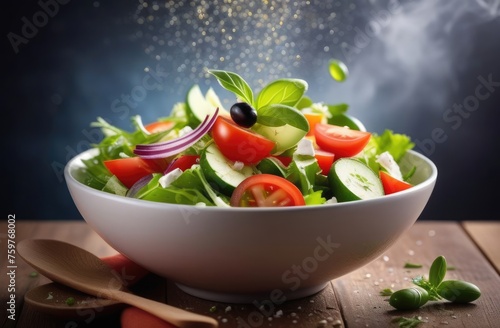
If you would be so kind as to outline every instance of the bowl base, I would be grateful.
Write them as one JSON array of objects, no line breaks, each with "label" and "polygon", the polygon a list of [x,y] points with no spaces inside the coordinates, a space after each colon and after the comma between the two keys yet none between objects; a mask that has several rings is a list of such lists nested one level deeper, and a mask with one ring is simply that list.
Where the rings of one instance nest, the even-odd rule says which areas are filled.
[{"label": "bowl base", "polygon": [[[211,301],[240,304],[251,304],[255,302],[261,302],[266,300],[271,301],[271,292],[267,293],[255,294],[222,293],[221,293],[190,287],[179,283],[175,283],[179,288],[186,293],[196,297]],[[327,283],[300,289],[293,291],[281,291],[279,299],[283,302],[283,299],[287,301],[310,296],[319,292],[326,287]]]}]

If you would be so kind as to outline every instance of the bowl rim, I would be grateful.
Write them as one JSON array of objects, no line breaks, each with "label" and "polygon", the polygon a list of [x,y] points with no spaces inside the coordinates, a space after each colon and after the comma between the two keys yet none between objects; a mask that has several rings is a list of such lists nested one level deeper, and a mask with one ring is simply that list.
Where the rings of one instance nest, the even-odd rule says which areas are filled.
[{"label": "bowl rim", "polygon": [[79,181],[71,174],[71,169],[79,167],[85,167],[81,161],[82,158],[89,158],[97,154],[99,150],[98,148],[91,148],[76,155],[67,162],[64,169],[64,175],[66,184],[87,192],[89,192],[97,196],[106,198],[116,202],[134,204],[141,206],[151,207],[160,209],[173,208],[193,209],[207,211],[225,211],[230,212],[253,211],[268,211],[272,212],[277,211],[281,212],[319,209],[356,206],[361,204],[366,205],[387,200],[396,200],[410,193],[415,193],[427,188],[431,185],[434,185],[437,179],[438,170],[435,164],[429,158],[418,152],[413,150],[408,151],[409,154],[416,157],[427,164],[430,168],[431,173],[425,180],[415,185],[411,188],[395,193],[365,200],[325,204],[284,207],[229,207],[207,206],[198,206],[158,202],[132,198],[105,192],[91,187]]}]

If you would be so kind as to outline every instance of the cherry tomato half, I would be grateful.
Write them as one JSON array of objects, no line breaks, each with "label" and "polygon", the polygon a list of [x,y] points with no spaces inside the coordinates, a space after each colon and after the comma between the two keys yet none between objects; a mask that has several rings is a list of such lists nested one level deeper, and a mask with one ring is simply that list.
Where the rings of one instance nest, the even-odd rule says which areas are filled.
[{"label": "cherry tomato half", "polygon": [[386,195],[394,193],[411,188],[413,186],[412,185],[404,181],[398,179],[392,176],[386,172],[384,171],[379,171],[379,176],[381,180],[383,186],[384,192]]},{"label": "cherry tomato half", "polygon": [[145,128],[148,132],[152,133],[156,133],[161,132],[168,130],[172,128],[174,124],[173,122],[165,121],[156,121],[158,122],[153,122],[146,125],[145,124]]},{"label": "cherry tomato half", "polygon": [[355,130],[344,127],[329,124],[317,123],[315,127],[314,133],[317,145],[322,149],[331,152],[335,154],[336,158],[347,157],[353,156],[361,152],[368,142],[371,136],[369,132]]},{"label": "cherry tomato half", "polygon": [[172,161],[164,173],[167,174],[167,173],[172,171],[177,168],[182,169],[180,170],[184,171],[192,167],[192,165],[199,163],[199,160],[200,156],[198,155],[183,155]]},{"label": "cherry tomato half", "polygon": [[230,201],[230,206],[241,207],[273,207],[294,206],[305,205],[304,198],[299,189],[291,182],[281,177],[269,174],[257,174],[247,178],[240,183],[233,192]]},{"label": "cherry tomato half", "polygon": [[219,116],[216,120],[211,130],[212,136],[215,142],[223,155],[230,160],[242,162],[246,164],[255,164],[264,158],[270,155],[271,150],[274,148],[275,144],[274,142],[250,130],[238,126],[226,118]]},{"label": "cherry tomato half", "polygon": [[104,164],[109,171],[114,175],[128,188],[132,187],[134,183],[138,181],[141,178],[152,173],[163,173],[169,163],[164,159],[145,159],[138,157],[130,157],[128,158],[122,158],[104,161]]}]

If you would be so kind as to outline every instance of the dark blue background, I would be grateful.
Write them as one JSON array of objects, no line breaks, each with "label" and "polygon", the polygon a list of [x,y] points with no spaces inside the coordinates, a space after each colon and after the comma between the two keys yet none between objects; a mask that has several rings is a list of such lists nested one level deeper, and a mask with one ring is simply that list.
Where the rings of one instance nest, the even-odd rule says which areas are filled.
[{"label": "dark blue background", "polygon": [[[394,16],[390,24],[375,35],[362,40],[380,11],[388,8],[388,2],[357,2],[357,8],[340,8],[334,36],[318,32],[319,28],[294,30],[295,50],[302,56],[300,64],[289,68],[294,77],[306,79],[309,83],[309,94],[319,100],[350,103],[351,113],[361,119],[369,130],[380,133],[386,128],[409,135],[420,144],[417,149],[430,157],[439,169],[438,184],[420,219],[498,220],[500,216],[498,202],[499,170],[499,121],[500,87],[495,87],[488,98],[479,102],[476,109],[459,120],[456,114],[446,116],[455,104],[460,105],[475,93],[480,77],[500,83],[500,29],[499,6],[490,1],[491,8],[480,8],[478,0],[469,0],[467,9],[433,8],[429,1],[407,1],[402,15]],[[130,128],[128,117],[139,113],[146,122],[168,113],[175,102],[182,101],[192,82],[200,82],[205,89],[210,82],[217,89],[215,80],[189,79],[185,68],[186,58],[176,45],[163,48],[162,59],[157,60],[151,52],[146,51],[150,37],[137,22],[138,1],[72,1],[59,5],[58,12],[15,52],[8,38],[9,33],[22,34],[23,17],[32,18],[41,8],[37,1],[24,1],[2,10],[2,33],[3,56],[1,104],[2,108],[2,171],[6,213],[15,213],[17,219],[81,219],[71,199],[62,176],[62,170],[68,159],[87,148],[101,136],[89,124],[99,115],[124,128]],[[163,74],[161,90],[151,90],[133,105],[123,106],[122,96],[131,95],[147,74],[144,67],[159,68]],[[351,77],[344,84],[335,84],[328,75],[325,65],[331,56],[346,61],[351,71]],[[206,62],[213,67],[228,68],[216,58],[208,59],[207,51],[197,49],[198,53],[207,57]],[[428,140],[436,128],[444,133],[446,140],[430,144]],[[273,74],[260,73],[259,78],[274,77],[277,66],[270,63]],[[345,52],[357,42],[358,52]],[[321,8],[314,11],[315,19],[321,14]],[[168,30],[162,35],[169,41]],[[179,12],[193,10],[179,7]],[[229,54],[236,58],[234,47]],[[272,61],[279,62],[279,56],[275,56]],[[300,19],[293,24],[301,25]]]}]

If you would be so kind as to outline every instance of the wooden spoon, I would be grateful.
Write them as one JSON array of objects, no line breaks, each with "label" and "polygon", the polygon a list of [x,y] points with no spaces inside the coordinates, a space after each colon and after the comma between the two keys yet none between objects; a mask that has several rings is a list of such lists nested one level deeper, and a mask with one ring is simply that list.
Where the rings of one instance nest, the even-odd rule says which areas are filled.
[{"label": "wooden spoon", "polygon": [[[91,318],[115,312],[124,308],[125,304],[113,300],[98,298],[76,290],[67,286],[52,282],[52,283],[43,284],[31,289],[25,294],[24,299],[26,303],[40,311],[55,316],[65,318],[69,318],[86,317]],[[71,306],[67,302],[70,297],[76,301]]]},{"label": "wooden spoon", "polygon": [[137,307],[181,328],[218,327],[218,322],[213,318],[197,314],[132,294],[125,289],[123,282],[119,276],[99,258],[87,251],[75,246],[61,241],[51,240],[30,239],[19,242],[17,246],[18,255],[42,274],[54,281],[99,298],[110,299]]}]

